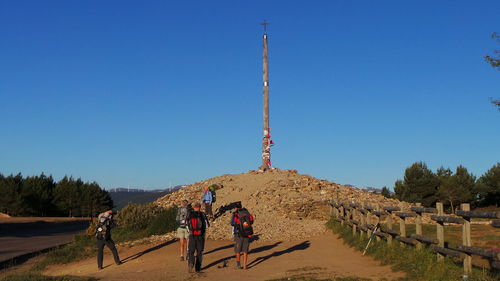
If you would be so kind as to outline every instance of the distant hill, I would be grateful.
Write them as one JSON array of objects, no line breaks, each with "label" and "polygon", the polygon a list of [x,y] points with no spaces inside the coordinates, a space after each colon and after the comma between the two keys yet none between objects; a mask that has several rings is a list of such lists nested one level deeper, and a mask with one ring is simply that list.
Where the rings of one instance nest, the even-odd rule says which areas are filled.
[{"label": "distant hill", "polygon": [[382,189],[373,187],[365,187],[360,189],[366,192],[380,194],[382,191]]},{"label": "distant hill", "polygon": [[125,206],[130,203],[141,204],[149,203],[154,201],[161,197],[166,195],[172,192],[179,190],[182,186],[177,186],[172,188],[160,190],[143,190],[139,189],[117,188],[113,188],[108,191],[114,203],[116,209],[120,210]]}]

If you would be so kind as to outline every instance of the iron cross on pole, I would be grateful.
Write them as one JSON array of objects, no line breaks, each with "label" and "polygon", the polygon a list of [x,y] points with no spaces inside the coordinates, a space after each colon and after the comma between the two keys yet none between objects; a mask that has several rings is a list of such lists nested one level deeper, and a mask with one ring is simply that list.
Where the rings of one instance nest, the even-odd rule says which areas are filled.
[{"label": "iron cross on pole", "polygon": [[263,25],[264,29],[264,33],[268,32],[267,31],[267,26],[271,24],[265,20],[264,21],[264,22],[260,24]]}]

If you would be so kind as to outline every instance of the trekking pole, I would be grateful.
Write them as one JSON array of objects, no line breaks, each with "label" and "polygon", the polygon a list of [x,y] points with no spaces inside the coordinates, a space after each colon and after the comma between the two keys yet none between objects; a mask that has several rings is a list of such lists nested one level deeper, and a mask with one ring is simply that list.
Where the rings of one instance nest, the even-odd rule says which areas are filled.
[{"label": "trekking pole", "polygon": [[377,229],[378,227],[379,229],[380,223],[377,223],[374,229],[373,230],[373,231],[365,248],[362,255],[364,256],[365,255],[368,248],[372,240],[375,235],[375,233]]}]

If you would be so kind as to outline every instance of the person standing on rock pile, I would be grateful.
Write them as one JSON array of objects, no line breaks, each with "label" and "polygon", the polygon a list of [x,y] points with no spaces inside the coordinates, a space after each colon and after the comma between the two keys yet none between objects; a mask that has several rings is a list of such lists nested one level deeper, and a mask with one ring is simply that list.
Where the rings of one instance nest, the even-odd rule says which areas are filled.
[{"label": "person standing on rock pile", "polygon": [[185,260],[186,249],[187,245],[187,240],[189,236],[189,233],[187,227],[188,217],[191,210],[189,210],[188,205],[188,201],[184,199],[181,203],[181,205],[178,209],[176,217],[176,221],[178,226],[177,231],[177,235],[179,239],[180,249],[180,260],[183,261]]},{"label": "person standing on rock pile", "polygon": [[203,188],[203,193],[202,198],[201,200],[204,205],[205,209],[205,213],[211,220],[213,217],[212,209],[213,197],[212,193],[210,190],[208,186],[207,186]]},{"label": "person standing on rock pile", "polygon": [[[206,229],[209,225],[206,215],[201,211],[201,203],[196,203],[193,208],[194,210],[189,214],[188,221],[189,238],[188,239],[188,272],[192,273],[193,269],[197,272],[201,271],[202,263],[202,259],[205,241],[205,235]],[[196,251],[196,257],[194,256]]]},{"label": "person standing on rock pile", "polygon": [[[236,263],[236,269],[247,269],[248,252],[249,252],[250,237],[252,237],[253,233],[253,227],[254,219],[247,209],[243,208],[240,202],[238,203],[235,210],[232,215],[230,224],[233,226],[233,230],[235,245],[234,249],[235,253]],[[242,253],[243,255],[243,266],[241,266],[240,259]]]},{"label": "person standing on rock pile", "polygon": [[111,210],[106,211],[106,212],[99,214],[95,232],[95,236],[97,240],[97,259],[98,269],[103,269],[102,262],[103,264],[103,254],[104,246],[107,246],[111,251],[113,255],[115,263],[118,265],[122,264],[118,255],[118,253],[114,242],[111,238],[111,230],[115,225],[113,217],[113,211]]}]

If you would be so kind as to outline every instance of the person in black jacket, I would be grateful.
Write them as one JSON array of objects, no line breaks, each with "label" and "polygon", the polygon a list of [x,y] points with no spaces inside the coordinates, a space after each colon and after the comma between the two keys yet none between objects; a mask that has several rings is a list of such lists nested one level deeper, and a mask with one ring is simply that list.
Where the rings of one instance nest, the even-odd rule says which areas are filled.
[{"label": "person in black jacket", "polygon": [[96,227],[96,231],[95,235],[97,239],[97,263],[99,269],[103,269],[102,262],[103,264],[103,252],[104,246],[107,246],[111,251],[113,255],[115,263],[118,265],[122,264],[120,259],[114,242],[111,237],[111,230],[115,225],[113,217],[113,210],[109,210],[100,214],[98,217],[98,222]]},{"label": "person in black jacket", "polygon": [[[206,215],[200,211],[201,205],[200,203],[196,203],[193,207],[194,210],[189,214],[188,220],[188,228],[189,232],[188,245],[188,272],[192,274],[193,269],[198,273],[201,269],[203,252],[204,248],[205,240],[205,235],[206,229],[209,225]],[[196,251],[196,257],[194,256]]]}]

